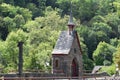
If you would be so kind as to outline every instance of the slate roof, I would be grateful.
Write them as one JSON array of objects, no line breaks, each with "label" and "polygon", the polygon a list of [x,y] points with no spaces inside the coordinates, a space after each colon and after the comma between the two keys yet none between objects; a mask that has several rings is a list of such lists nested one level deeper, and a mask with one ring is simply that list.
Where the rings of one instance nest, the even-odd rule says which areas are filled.
[{"label": "slate roof", "polygon": [[70,36],[69,31],[62,31],[58,39],[54,49],[52,53],[53,54],[69,54],[69,52],[70,50],[74,39],[75,31],[72,31]]}]

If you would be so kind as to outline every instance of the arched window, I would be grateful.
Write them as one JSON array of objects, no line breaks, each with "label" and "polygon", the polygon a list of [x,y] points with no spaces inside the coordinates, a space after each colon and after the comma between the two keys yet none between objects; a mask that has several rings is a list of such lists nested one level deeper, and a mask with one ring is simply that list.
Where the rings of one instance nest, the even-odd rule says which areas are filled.
[{"label": "arched window", "polygon": [[59,60],[57,58],[55,61],[55,67],[58,68],[59,66]]}]

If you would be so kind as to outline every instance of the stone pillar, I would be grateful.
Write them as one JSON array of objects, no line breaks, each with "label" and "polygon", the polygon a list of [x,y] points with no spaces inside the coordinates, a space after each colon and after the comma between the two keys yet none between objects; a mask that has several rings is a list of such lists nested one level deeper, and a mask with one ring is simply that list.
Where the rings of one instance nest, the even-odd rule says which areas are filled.
[{"label": "stone pillar", "polygon": [[18,74],[20,78],[22,76],[23,66],[23,42],[18,42],[19,53],[18,60],[19,58],[18,70]]}]

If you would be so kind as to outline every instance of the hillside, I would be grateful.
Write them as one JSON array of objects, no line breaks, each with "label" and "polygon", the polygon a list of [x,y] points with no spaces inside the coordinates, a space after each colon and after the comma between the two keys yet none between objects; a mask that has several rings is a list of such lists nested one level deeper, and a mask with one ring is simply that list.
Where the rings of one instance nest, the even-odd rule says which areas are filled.
[{"label": "hillside", "polygon": [[[24,70],[34,70],[38,69],[43,70],[50,70],[51,68],[51,53],[54,47],[60,31],[68,29],[67,28],[67,24],[70,11],[70,7],[71,3],[69,0],[0,0],[0,67],[5,69],[1,72],[6,73],[17,70],[18,58],[18,49],[17,45],[19,41],[25,42],[24,43]],[[118,64],[120,67],[120,54],[119,50],[120,42],[119,37],[120,39],[120,0],[71,0],[72,2],[72,7],[73,11],[74,21],[76,25],[76,29],[78,32],[82,49],[83,54],[84,69],[86,70],[90,70],[96,65],[106,65],[111,67],[106,71],[110,74],[113,74],[115,71],[115,64]]]}]

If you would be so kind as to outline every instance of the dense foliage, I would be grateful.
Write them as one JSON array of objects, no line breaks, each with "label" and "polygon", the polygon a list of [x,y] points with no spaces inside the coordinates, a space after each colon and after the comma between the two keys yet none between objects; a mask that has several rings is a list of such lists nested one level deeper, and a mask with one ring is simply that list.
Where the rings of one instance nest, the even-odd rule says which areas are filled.
[{"label": "dense foliage", "polygon": [[[51,53],[54,47],[59,34],[61,30],[65,30],[67,29],[67,25],[70,9],[71,2],[68,0],[0,0],[0,67],[3,68],[3,72],[17,71],[18,57],[18,49],[17,45],[19,41],[23,41],[24,43],[24,70],[33,70],[35,69],[50,70],[51,66]],[[83,55],[84,69],[88,69],[90,70],[96,65],[110,65],[117,64],[120,66],[119,60],[120,62],[120,52],[119,54],[120,46],[120,39],[119,41],[120,35],[120,0],[71,0],[72,2],[72,6],[74,19],[76,26],[76,30],[77,30],[80,37],[80,39]],[[113,72],[107,71],[111,74],[113,74]]]}]

